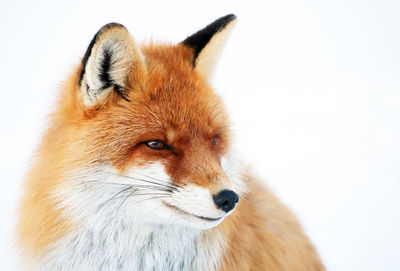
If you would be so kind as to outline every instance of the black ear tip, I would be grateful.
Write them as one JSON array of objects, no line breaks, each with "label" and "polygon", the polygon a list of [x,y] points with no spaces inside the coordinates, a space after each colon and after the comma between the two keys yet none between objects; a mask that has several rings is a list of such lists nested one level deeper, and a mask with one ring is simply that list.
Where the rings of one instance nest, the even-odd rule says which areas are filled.
[{"label": "black ear tip", "polygon": [[223,17],[221,18],[223,18],[228,22],[230,22],[238,18],[237,17],[235,14],[229,14]]},{"label": "black ear tip", "polygon": [[224,16],[216,20],[208,26],[213,26],[218,28],[218,31],[222,29],[226,26],[233,21],[237,19],[237,16],[233,14],[229,14]]},{"label": "black ear tip", "polygon": [[100,32],[106,29],[114,28],[115,27],[122,28],[126,29],[127,28],[123,25],[119,23],[115,22],[110,22],[112,23],[109,23],[103,26],[99,31]]},{"label": "black ear tip", "polygon": [[198,31],[194,34],[185,39],[182,44],[188,47],[193,49],[193,67],[195,64],[195,62],[200,52],[207,44],[215,34],[223,30],[226,26],[237,18],[235,14],[228,14],[216,20],[202,29]]}]

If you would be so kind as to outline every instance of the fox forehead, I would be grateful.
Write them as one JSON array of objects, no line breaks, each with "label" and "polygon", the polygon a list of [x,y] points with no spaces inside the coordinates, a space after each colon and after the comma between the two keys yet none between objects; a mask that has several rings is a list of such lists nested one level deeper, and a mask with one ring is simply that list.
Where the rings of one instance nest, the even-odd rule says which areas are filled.
[{"label": "fox forehead", "polygon": [[202,136],[206,138],[212,137],[218,134],[225,134],[227,127],[227,118],[220,98],[207,84],[204,79],[195,72],[187,60],[190,52],[185,48],[174,46],[151,46],[153,45],[142,48],[146,61],[147,73],[141,91],[132,91],[130,97],[131,102],[129,108],[124,116],[138,124],[143,128],[139,130],[150,130],[143,133],[152,133],[161,137],[160,139],[171,141],[174,139],[183,141],[195,136]]}]

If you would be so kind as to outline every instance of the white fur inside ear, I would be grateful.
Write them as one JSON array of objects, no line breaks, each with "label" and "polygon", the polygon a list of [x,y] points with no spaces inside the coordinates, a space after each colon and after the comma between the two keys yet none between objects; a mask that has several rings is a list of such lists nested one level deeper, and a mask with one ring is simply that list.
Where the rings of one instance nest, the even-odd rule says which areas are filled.
[{"label": "white fur inside ear", "polygon": [[210,80],[212,79],[212,75],[220,56],[223,49],[230,34],[232,30],[236,24],[236,20],[231,21],[225,28],[215,34],[207,44],[201,51],[196,60],[195,65],[195,69],[207,79]]},{"label": "white fur inside ear", "polygon": [[117,28],[109,30],[101,34],[92,49],[85,67],[85,72],[82,78],[81,87],[81,93],[83,97],[84,105],[89,107],[97,104],[104,100],[109,96],[111,91],[117,86],[124,89],[128,84],[128,78],[133,68],[138,65],[143,65],[144,61],[143,55],[130,35],[126,30]]}]

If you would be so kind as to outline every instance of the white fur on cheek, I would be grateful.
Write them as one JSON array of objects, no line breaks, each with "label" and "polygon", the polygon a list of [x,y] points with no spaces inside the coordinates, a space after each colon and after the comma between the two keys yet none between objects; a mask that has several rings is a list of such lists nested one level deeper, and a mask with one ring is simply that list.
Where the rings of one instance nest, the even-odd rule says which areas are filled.
[{"label": "white fur on cheek", "polygon": [[[99,165],[95,167],[77,170],[71,173],[63,182],[65,183],[54,195],[65,218],[72,222],[74,227],[73,231],[52,243],[36,270],[119,270],[158,271],[169,270],[173,271],[188,270],[218,270],[225,245],[222,235],[218,232],[205,231],[173,223],[175,213],[162,203],[168,193],[164,190],[171,184],[162,164],[153,163],[143,167],[136,167],[121,175],[110,166]],[[136,186],[135,194],[129,187]]]},{"label": "white fur on cheek", "polygon": [[[88,169],[80,169],[70,173],[69,179],[57,192],[55,196],[59,199],[59,207],[64,209],[63,213],[79,224],[86,223],[90,223],[94,213],[104,216],[113,216],[123,217],[127,223],[143,223],[145,218],[153,216],[142,216],[144,211],[150,213],[161,205],[160,199],[168,196],[167,188],[168,190],[169,180],[168,175],[164,174],[163,166],[157,163],[153,163],[148,165],[134,168],[122,175],[110,166],[99,166]],[[141,221],[135,218],[142,215]],[[155,179],[164,180],[162,181],[156,181]]]}]

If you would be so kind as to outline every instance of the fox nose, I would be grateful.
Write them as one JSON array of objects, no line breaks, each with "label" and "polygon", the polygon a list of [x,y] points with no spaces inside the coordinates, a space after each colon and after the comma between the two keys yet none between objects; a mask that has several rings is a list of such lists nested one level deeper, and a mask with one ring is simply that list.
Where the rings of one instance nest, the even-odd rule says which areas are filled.
[{"label": "fox nose", "polygon": [[238,195],[233,191],[229,190],[222,190],[217,194],[213,196],[213,199],[215,203],[218,208],[224,210],[222,211],[228,212],[234,208],[239,199]]}]

